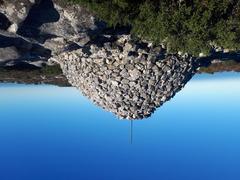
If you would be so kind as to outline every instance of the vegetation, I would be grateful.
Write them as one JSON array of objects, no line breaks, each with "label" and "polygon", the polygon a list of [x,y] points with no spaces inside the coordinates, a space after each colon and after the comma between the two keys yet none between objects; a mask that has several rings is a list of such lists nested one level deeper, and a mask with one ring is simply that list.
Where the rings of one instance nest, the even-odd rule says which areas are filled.
[{"label": "vegetation", "polygon": [[47,66],[40,68],[27,68],[27,69],[16,67],[0,67],[0,84],[1,82],[14,83],[12,82],[31,84],[43,84],[41,83],[48,84],[52,84],[60,86],[70,86],[67,80],[63,75],[60,66],[56,65],[52,66]]},{"label": "vegetation", "polygon": [[51,66],[46,66],[41,69],[40,68],[41,73],[42,73],[47,76],[55,76],[63,74],[62,73],[62,71],[60,67],[61,66],[55,65]]},{"label": "vegetation", "polygon": [[169,51],[174,52],[181,51],[196,55],[202,52],[208,54],[211,50],[212,45],[217,45],[224,48],[236,50],[240,48],[240,0],[140,0],[136,1],[132,0],[67,0],[76,3],[83,4],[98,15],[98,17],[106,21],[108,25],[114,27],[127,25],[132,27],[132,33],[139,37],[152,41],[156,44],[163,43],[167,46]]},{"label": "vegetation", "polygon": [[206,73],[213,74],[217,72],[226,72],[231,71],[236,72],[240,72],[240,62],[232,60],[228,61],[226,61],[215,63],[212,64],[207,67],[201,67],[198,72],[202,73]]}]

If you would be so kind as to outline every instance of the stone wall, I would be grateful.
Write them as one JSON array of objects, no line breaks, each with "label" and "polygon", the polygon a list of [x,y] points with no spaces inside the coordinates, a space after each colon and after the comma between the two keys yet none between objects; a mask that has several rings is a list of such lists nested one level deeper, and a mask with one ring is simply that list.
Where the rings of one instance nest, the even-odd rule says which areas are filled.
[{"label": "stone wall", "polygon": [[64,53],[58,56],[54,60],[59,62],[62,68],[64,74],[67,78],[69,83],[76,87],[86,96],[99,106],[115,114],[120,118],[133,119],[141,119],[150,116],[154,111],[154,110],[175,95],[175,93],[182,89],[186,83],[190,80],[195,71],[194,61],[189,57],[182,58],[175,56],[169,56],[162,59],[163,50],[155,51],[151,44],[149,44],[138,42],[132,42],[130,36],[121,35],[115,41],[109,40],[101,44],[91,43],[81,49]]}]

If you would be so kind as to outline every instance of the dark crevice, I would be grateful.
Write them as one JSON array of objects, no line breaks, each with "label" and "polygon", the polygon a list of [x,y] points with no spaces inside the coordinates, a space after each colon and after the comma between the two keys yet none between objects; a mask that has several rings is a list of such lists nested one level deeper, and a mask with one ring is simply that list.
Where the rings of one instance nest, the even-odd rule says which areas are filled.
[{"label": "dark crevice", "polygon": [[[95,29],[88,29],[86,32],[89,37],[90,37],[91,41],[97,41],[100,36],[103,35],[116,36],[126,34],[130,34],[132,27],[130,26],[120,26],[118,25],[114,27],[108,27],[106,23],[104,21],[98,20],[94,22],[96,27]],[[103,40],[101,39],[99,40],[101,41]]]},{"label": "dark crevice", "polygon": [[82,48],[82,47],[75,43],[71,43],[73,44],[67,45],[64,49],[64,51],[70,51],[68,52],[72,51]]},{"label": "dark crevice", "polygon": [[12,24],[8,18],[2,13],[0,13],[0,29],[3,30],[7,30],[11,25]]}]

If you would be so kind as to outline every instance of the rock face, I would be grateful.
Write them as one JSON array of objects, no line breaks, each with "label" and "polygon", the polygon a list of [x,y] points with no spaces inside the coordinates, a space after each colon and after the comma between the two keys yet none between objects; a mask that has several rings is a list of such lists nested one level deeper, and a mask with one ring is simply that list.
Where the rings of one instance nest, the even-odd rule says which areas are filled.
[{"label": "rock face", "polygon": [[65,75],[71,84],[76,87],[86,96],[98,105],[122,118],[131,119],[141,119],[150,116],[154,111],[154,110],[175,95],[175,93],[182,89],[195,72],[195,68],[193,60],[190,58],[185,57],[184,59],[174,56],[170,56],[164,59],[161,59],[162,56],[161,51],[159,53],[155,53],[153,48],[149,48],[146,44],[140,43],[132,43],[130,36],[121,36],[115,41],[110,40],[98,45],[94,44],[89,44],[83,48],[70,52],[64,53],[58,56],[56,60],[59,62]]},{"label": "rock face", "polygon": [[65,1],[53,0],[0,0],[0,65],[13,65],[19,62],[29,62],[33,63],[37,62],[37,64],[46,63],[49,58],[50,57],[60,53],[68,48],[81,46],[87,43],[89,40],[88,34],[92,32],[96,32],[97,27],[93,16],[83,8],[63,3]]}]

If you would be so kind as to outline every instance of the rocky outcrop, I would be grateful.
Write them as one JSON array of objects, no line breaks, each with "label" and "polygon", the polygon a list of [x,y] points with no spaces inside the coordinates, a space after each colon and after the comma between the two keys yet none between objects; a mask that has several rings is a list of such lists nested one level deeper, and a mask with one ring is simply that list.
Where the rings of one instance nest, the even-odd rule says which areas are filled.
[{"label": "rocky outcrop", "polygon": [[141,119],[150,116],[154,111],[154,110],[175,95],[175,93],[182,89],[195,72],[195,66],[192,58],[185,57],[184,59],[176,56],[170,56],[162,60],[162,58],[164,51],[154,52],[154,48],[149,44],[138,42],[131,42],[130,36],[120,36],[115,41],[109,40],[97,45],[93,43],[81,49],[61,54],[54,60],[59,62],[65,75],[70,83],[71,84],[76,87],[86,96],[98,105],[122,118],[131,119]]},{"label": "rocky outcrop", "polygon": [[46,64],[49,57],[59,54],[67,49],[84,45],[89,41],[89,34],[101,29],[100,27],[97,28],[94,17],[90,13],[80,6],[75,6],[68,4],[62,2],[64,1],[52,0],[0,0],[0,66],[13,65],[20,62],[32,63],[37,65]]}]

